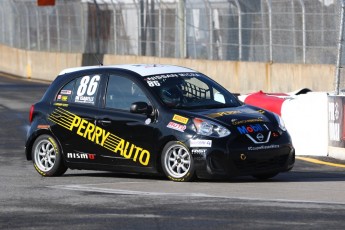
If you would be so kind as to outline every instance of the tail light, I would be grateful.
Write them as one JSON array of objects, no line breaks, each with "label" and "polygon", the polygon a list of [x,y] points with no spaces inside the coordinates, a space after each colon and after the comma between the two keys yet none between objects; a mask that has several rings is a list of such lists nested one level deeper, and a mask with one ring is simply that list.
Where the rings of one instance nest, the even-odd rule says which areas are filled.
[{"label": "tail light", "polygon": [[34,107],[34,105],[31,105],[30,111],[29,114],[29,122],[31,123],[33,119]]}]

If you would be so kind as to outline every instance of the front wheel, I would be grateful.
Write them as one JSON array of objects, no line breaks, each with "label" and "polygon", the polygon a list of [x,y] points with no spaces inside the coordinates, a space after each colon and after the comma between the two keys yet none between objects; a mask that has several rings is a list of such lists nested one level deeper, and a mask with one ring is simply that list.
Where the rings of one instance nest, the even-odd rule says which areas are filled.
[{"label": "front wheel", "polygon": [[59,146],[55,140],[51,135],[46,135],[46,134],[38,137],[35,141],[33,145],[32,152],[32,157],[34,166],[37,172],[46,177],[59,176],[66,172],[67,168],[64,164]]},{"label": "front wheel", "polygon": [[185,182],[192,181],[195,176],[195,172],[193,158],[191,154],[188,150],[186,146],[179,142],[175,141],[170,141],[164,148],[162,153],[161,162],[163,170],[166,176],[171,180],[181,182]]}]

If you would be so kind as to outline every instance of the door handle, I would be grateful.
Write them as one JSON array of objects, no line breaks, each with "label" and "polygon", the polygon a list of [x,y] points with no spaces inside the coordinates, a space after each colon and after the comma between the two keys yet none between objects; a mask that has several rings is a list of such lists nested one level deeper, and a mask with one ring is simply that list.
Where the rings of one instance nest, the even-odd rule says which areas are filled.
[{"label": "door handle", "polygon": [[98,120],[97,122],[102,124],[103,125],[107,125],[111,124],[111,120],[106,119],[104,120]]}]

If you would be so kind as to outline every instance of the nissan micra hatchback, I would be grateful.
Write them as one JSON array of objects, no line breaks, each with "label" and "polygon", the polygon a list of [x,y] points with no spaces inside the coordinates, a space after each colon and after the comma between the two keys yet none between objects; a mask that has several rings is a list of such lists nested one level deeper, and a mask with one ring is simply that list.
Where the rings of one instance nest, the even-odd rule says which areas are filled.
[{"label": "nissan micra hatchback", "polygon": [[280,117],[263,109],[243,104],[231,93],[203,74],[188,68],[165,65],[132,65],[82,67],[63,70],[46,91],[42,99],[31,107],[30,112],[31,127],[28,132],[25,150],[26,158],[33,161],[34,168],[43,176],[59,176],[65,173],[67,168],[145,173],[164,173],[171,181],[190,181],[196,177],[205,178],[243,176],[251,175],[259,179],[271,178],[281,172],[289,171],[293,167],[295,159],[294,149],[289,135]]}]

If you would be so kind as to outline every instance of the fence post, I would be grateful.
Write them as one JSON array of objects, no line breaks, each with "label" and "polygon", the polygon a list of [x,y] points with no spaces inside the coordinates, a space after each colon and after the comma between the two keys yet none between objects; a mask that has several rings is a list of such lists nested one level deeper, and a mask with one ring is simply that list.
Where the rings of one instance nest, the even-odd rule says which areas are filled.
[{"label": "fence post", "polygon": [[239,42],[238,47],[239,57],[239,61],[242,61],[242,48],[243,50],[242,43],[242,12],[241,7],[239,3],[239,0],[235,0],[236,6],[237,6],[238,16],[238,44]]},{"label": "fence post", "polygon": [[111,4],[113,9],[113,28],[114,44],[114,54],[117,54],[117,43],[116,28],[117,21],[116,18],[116,8],[115,4],[113,0],[111,0]]},{"label": "fence post", "polygon": [[337,59],[335,71],[335,95],[339,95],[340,89],[340,73],[342,52],[343,33],[344,27],[344,16],[345,0],[341,0],[341,11],[339,26],[338,48],[337,53]]},{"label": "fence post", "polygon": [[50,24],[49,15],[47,11],[49,10],[46,10],[46,24],[47,40],[47,48],[50,53],[51,49],[51,43],[50,30],[50,26],[49,28]]},{"label": "fence post", "polygon": [[300,2],[302,9],[302,36],[303,52],[303,64],[307,63],[306,62],[306,28],[305,11],[305,7],[304,0],[300,0]]},{"label": "fence post", "polygon": [[185,0],[179,0],[178,3],[178,17],[179,23],[178,27],[179,33],[179,46],[180,58],[185,58],[186,56],[186,35],[185,37],[186,31],[186,24],[185,5]]},{"label": "fence post", "polygon": [[162,57],[162,42],[163,44],[162,37],[163,39],[162,32],[162,20],[163,16],[162,15],[162,11],[161,6],[162,8],[161,1],[162,0],[157,1],[159,2],[158,15],[159,13],[158,20],[158,24],[159,22],[158,29],[159,29],[158,34],[158,50],[159,48],[158,55],[160,57]]},{"label": "fence post", "polygon": [[37,44],[37,50],[40,51],[41,51],[40,42],[40,33],[41,35],[40,30],[39,17],[39,13],[37,8],[35,9],[36,15],[36,28]]},{"label": "fence post", "polygon": [[268,13],[269,13],[268,17],[269,21],[269,62],[272,63],[273,61],[273,44],[272,37],[273,39],[272,26],[272,13],[271,0],[266,0],[268,8]]},{"label": "fence post", "polygon": [[59,17],[60,19],[59,14],[59,8],[60,7],[56,6],[56,19],[57,35],[57,49],[60,53],[61,52],[60,37],[60,22],[58,21],[60,21]]}]

